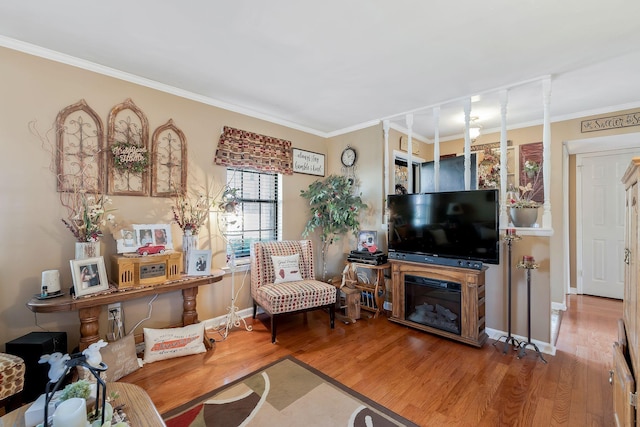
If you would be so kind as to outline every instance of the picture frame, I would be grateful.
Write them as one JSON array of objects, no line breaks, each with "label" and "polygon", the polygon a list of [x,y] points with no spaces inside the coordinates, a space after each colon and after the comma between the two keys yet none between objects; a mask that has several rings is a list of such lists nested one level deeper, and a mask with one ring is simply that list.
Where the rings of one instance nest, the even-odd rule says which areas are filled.
[{"label": "picture frame", "polygon": [[325,175],[325,156],[324,154],[293,148],[293,172],[324,177]]},{"label": "picture frame", "polygon": [[357,249],[359,251],[368,251],[368,248],[373,245],[377,246],[377,232],[372,230],[362,230],[358,232]]},{"label": "picture frame", "polygon": [[116,239],[117,247],[117,253],[121,254],[135,252],[139,246],[138,243],[135,230],[132,227],[130,228],[120,230],[120,238]]},{"label": "picture frame", "polygon": [[134,224],[133,227],[134,233],[136,240],[136,246],[134,251],[148,243],[155,245],[164,245],[166,250],[173,250],[173,244],[170,224]]},{"label": "picture frame", "polygon": [[188,268],[187,275],[194,276],[204,276],[211,274],[212,250],[194,250],[189,252]]},{"label": "picture frame", "polygon": [[70,264],[72,275],[75,294],[78,297],[106,291],[109,289],[109,284],[104,261],[104,257],[96,257],[77,260],[70,260]]}]

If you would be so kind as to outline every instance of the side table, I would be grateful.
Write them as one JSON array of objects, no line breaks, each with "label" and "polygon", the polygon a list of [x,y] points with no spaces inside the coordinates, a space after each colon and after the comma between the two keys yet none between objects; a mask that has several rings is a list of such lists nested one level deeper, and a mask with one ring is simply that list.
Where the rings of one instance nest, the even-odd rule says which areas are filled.
[{"label": "side table", "polygon": [[389,262],[378,265],[350,262],[350,263],[356,270],[361,268],[364,269],[374,270],[375,275],[375,279],[374,283],[364,283],[359,281],[355,284],[355,288],[361,291],[372,293],[373,299],[372,304],[361,304],[360,308],[374,313],[373,317],[377,318],[380,313],[383,313],[383,307],[386,294],[386,290],[384,272],[386,269],[390,269],[391,265]]}]

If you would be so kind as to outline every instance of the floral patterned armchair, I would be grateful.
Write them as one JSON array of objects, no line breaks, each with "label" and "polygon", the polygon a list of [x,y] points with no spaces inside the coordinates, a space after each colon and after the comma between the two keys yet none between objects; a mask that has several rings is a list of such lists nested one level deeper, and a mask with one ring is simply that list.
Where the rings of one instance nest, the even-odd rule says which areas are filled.
[{"label": "floral patterned armchair", "polygon": [[[255,242],[251,248],[251,293],[253,300],[253,318],[256,317],[258,304],[271,317],[272,344],[276,342],[276,317],[282,314],[300,312],[318,308],[328,308],[330,317],[330,327],[334,329],[335,317],[336,287],[330,284],[315,279],[314,270],[312,241],[308,240],[296,241]],[[289,260],[289,269],[279,266],[278,261]]]}]

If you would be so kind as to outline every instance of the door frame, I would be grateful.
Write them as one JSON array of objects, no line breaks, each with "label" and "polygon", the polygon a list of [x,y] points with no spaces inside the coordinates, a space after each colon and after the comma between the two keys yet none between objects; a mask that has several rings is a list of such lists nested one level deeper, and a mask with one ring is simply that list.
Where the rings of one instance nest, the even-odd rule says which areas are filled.
[{"label": "door frame", "polygon": [[[563,288],[563,302],[557,308],[566,311],[566,295],[570,293],[581,293],[581,280],[576,281],[577,286],[574,292],[570,286],[571,273],[570,262],[570,246],[569,189],[569,156],[576,154],[599,153],[603,155],[618,151],[622,152],[628,150],[637,149],[640,143],[640,131],[626,134],[571,140],[563,141],[563,248],[563,275],[564,279]],[[579,209],[576,209],[576,269],[582,266],[582,260],[578,253],[578,240],[582,242],[581,229],[578,225],[580,220]],[[574,169],[573,173],[576,177],[576,207],[581,205],[581,187],[580,178]],[[558,303],[552,302],[552,306]]]}]

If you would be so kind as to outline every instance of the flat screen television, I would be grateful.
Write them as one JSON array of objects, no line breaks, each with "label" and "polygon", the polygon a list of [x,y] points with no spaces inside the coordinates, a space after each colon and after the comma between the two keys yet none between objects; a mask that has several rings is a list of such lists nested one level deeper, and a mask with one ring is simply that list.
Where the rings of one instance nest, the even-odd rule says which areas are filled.
[{"label": "flat screen television", "polygon": [[499,195],[496,189],[484,190],[458,191],[399,195],[389,195],[387,205],[389,213],[388,228],[388,249],[390,258],[397,258],[396,254],[413,254],[462,260],[480,261],[491,264],[499,264]]}]

